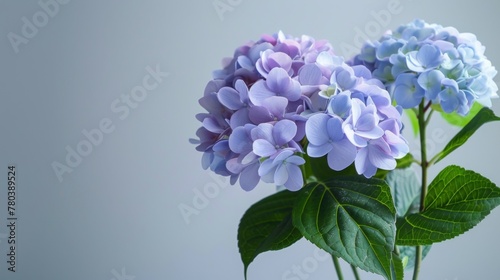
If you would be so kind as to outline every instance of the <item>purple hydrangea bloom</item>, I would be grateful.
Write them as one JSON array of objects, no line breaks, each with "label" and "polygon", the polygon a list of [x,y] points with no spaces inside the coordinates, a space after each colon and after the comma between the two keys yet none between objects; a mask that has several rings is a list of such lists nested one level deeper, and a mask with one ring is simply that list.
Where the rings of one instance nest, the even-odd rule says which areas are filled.
[{"label": "purple hydrangea bloom", "polygon": [[[197,139],[191,140],[203,154],[202,167],[224,176],[229,176],[231,183],[239,182],[242,188],[247,191],[254,189],[260,181],[276,184],[293,191],[300,189],[305,181],[300,166],[306,163],[303,156],[305,149],[310,157],[327,157],[330,168],[340,171],[354,163],[359,173],[369,177],[378,168],[389,168],[397,158],[402,157],[408,151],[406,142],[399,133],[402,127],[400,111],[391,105],[390,95],[383,87],[382,82],[373,78],[371,69],[364,66],[349,66],[341,57],[334,55],[332,46],[326,41],[319,41],[307,36],[295,38],[280,32],[273,35],[265,35],[258,41],[248,43],[236,49],[234,56],[223,61],[223,68],[213,72],[213,79],[207,84],[204,95],[198,102],[207,111],[196,116],[202,125],[196,132]],[[460,52],[470,60],[474,60],[475,54],[465,49]],[[449,68],[450,73],[457,73],[456,68]],[[382,145],[385,149],[378,151],[376,147]],[[479,85],[473,84],[478,91],[482,90]],[[428,67],[427,61],[420,61],[424,66]],[[440,95],[441,89],[434,94]]]},{"label": "purple hydrangea bloom", "polygon": [[454,27],[445,27],[435,24],[429,24],[421,20],[416,20],[408,24],[401,26],[393,32],[389,30],[379,41],[366,43],[362,48],[361,52],[349,63],[353,65],[364,65],[372,71],[373,76],[384,82],[385,86],[392,94],[396,102],[404,108],[414,108],[423,101],[432,103],[441,106],[442,110],[447,113],[456,112],[461,115],[467,115],[475,101],[484,106],[491,107],[491,99],[497,97],[498,88],[493,79],[497,72],[484,54],[484,47],[473,34],[458,32]]}]

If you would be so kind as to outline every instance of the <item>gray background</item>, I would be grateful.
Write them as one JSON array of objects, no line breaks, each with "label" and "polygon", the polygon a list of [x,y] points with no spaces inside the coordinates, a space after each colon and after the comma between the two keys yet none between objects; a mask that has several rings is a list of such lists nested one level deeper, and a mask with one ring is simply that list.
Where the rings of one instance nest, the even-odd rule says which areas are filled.
[{"label": "gray background", "polygon": [[[346,55],[345,46],[355,44],[356,28],[363,30],[375,22],[373,14],[386,9],[389,1],[265,1],[261,0],[179,1],[72,1],[59,7],[59,11],[31,38],[15,52],[7,36],[11,32],[21,35],[24,16],[33,22],[32,17],[43,8],[35,1],[4,1],[0,2],[0,144],[0,279],[110,280],[131,279],[243,279],[243,267],[238,253],[236,235],[239,219],[251,204],[274,192],[274,186],[262,184],[249,194],[200,168],[201,155],[188,142],[199,125],[193,116],[202,110],[197,102],[213,70],[219,68],[221,58],[232,55],[234,49],[248,40],[280,30],[296,36],[303,34],[330,40],[339,54]],[[420,279],[496,279],[500,271],[498,264],[500,211],[496,210],[477,227],[459,238],[435,245],[424,263]],[[498,1],[421,1],[399,0],[399,12],[383,23],[383,31],[418,18],[475,33],[487,48],[486,54],[496,66],[500,65],[500,41],[496,19],[500,11]],[[489,124],[470,139],[467,145],[433,168],[431,176],[448,164],[456,163],[479,172],[500,185],[498,137],[498,124]],[[249,268],[249,279],[282,279],[288,269],[312,260],[314,247],[302,240],[286,250],[261,254]],[[71,173],[64,174],[62,183],[57,178],[51,165],[54,161],[64,163],[68,145],[74,149],[84,138],[82,130],[96,129],[103,118],[109,118],[115,127]],[[9,163],[17,165],[17,243],[17,273],[8,272],[6,261],[6,174]],[[128,96],[148,73],[145,67],[157,65],[170,74],[122,120],[109,106],[123,94]],[[437,119],[429,133],[434,144],[431,152],[437,152],[456,131]],[[191,205],[197,193],[205,189],[215,191],[199,211],[186,222],[179,209],[180,204]],[[332,261],[322,259],[306,276],[310,279],[335,279]],[[213,3],[225,3],[230,9],[221,14],[217,13]],[[346,279],[352,279],[348,266],[344,263]],[[364,279],[382,279],[365,273]],[[494,101],[495,111],[499,113],[499,101]],[[418,148],[412,139],[412,149]]]}]

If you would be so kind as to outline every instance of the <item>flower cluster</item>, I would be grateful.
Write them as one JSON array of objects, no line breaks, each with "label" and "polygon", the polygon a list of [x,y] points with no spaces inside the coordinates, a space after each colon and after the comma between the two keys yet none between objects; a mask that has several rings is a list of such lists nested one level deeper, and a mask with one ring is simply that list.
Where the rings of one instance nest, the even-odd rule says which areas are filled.
[{"label": "flower cluster", "polygon": [[445,113],[456,112],[462,115],[466,115],[475,101],[485,106],[491,107],[491,98],[498,97],[496,93],[498,89],[492,78],[498,73],[484,54],[485,47],[470,33],[459,33],[454,27],[445,27],[435,24],[428,24],[421,20],[416,20],[409,24],[401,26],[393,32],[389,31],[377,42],[367,42],[362,48],[361,53],[353,59],[351,65],[364,65],[370,69],[374,77],[384,82],[397,104],[406,109],[415,107],[424,99],[440,106]]},{"label": "flower cluster", "polygon": [[348,66],[341,57],[335,55],[330,44],[325,41],[317,41],[310,37],[293,38],[280,33],[272,35],[266,35],[256,42],[251,42],[237,49],[233,57],[225,60],[223,69],[213,72],[213,79],[207,84],[204,94],[199,103],[208,112],[198,114],[197,119],[203,124],[196,133],[199,139],[191,141],[198,144],[197,150],[203,152],[202,166],[224,176],[230,176],[232,184],[238,180],[244,190],[252,190],[260,180],[293,190],[301,189],[304,180],[301,167],[305,162],[303,155],[306,151],[310,157],[327,157],[329,166],[334,170],[341,170],[354,163],[358,173],[368,177],[373,176],[378,168],[385,169],[395,169],[396,159],[408,154],[408,146],[401,134],[401,111],[392,105],[390,96],[380,81],[372,78],[371,72],[364,66]]}]

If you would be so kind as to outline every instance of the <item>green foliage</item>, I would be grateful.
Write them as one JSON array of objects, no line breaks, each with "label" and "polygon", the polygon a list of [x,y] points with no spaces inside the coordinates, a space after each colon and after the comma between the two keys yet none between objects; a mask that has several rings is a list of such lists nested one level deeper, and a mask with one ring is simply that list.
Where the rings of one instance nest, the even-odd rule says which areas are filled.
[{"label": "green foliage", "polygon": [[478,129],[484,124],[493,121],[499,121],[500,117],[495,116],[493,111],[488,108],[484,107],[461,129],[450,141],[445,147],[442,152],[437,155],[435,162],[438,162],[444,158],[449,154],[464,144],[475,132]]},{"label": "green foliage", "polygon": [[265,198],[251,206],[246,212],[241,219],[238,231],[238,245],[240,253],[245,269],[245,278],[249,264],[261,253],[272,250],[279,250],[289,246],[301,239],[302,235],[292,224],[292,211],[295,200],[299,193],[285,190],[272,195]]},{"label": "green foliage", "polygon": [[392,275],[402,275],[398,272],[402,266],[400,259],[393,259],[393,254],[395,238],[395,210],[390,193],[390,189],[384,181],[377,179],[366,179],[357,176],[340,178],[320,183],[311,183],[306,185],[297,199],[293,212],[293,223],[303,236],[320,248],[337,257],[342,258],[349,263],[362,269],[382,275],[387,279],[403,279]]},{"label": "green foliage", "polygon": [[442,172],[441,171],[429,186],[425,202],[423,212],[408,215],[402,220],[398,221],[397,244],[414,246],[419,245],[428,245],[455,237],[467,231],[476,225],[496,207],[500,204],[500,189],[487,179],[473,171],[469,171],[457,166],[447,166]]}]

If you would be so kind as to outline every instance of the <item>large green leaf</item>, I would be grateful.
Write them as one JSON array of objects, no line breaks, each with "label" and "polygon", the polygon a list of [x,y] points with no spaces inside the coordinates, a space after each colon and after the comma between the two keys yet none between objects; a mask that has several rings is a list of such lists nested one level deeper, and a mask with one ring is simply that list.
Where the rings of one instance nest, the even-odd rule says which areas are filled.
[{"label": "large green leaf", "polygon": [[393,279],[391,265],[395,239],[395,210],[388,185],[383,180],[375,179],[366,179],[355,176],[353,177],[346,177],[324,182],[310,183],[304,187],[293,210],[293,222],[296,228],[300,230],[304,237],[322,249],[337,257],[342,258],[349,263],[362,269],[382,275],[387,279]]},{"label": "large green leaf", "polygon": [[490,108],[483,107],[475,116],[472,120],[467,123],[450,141],[445,147],[437,156],[436,162],[441,160],[456,149],[463,145],[475,132],[478,129],[484,124],[493,121],[499,121],[500,117],[495,116],[494,112]]},{"label": "large green leaf", "polygon": [[255,258],[258,254],[272,250],[279,250],[287,247],[299,240],[302,236],[300,232],[292,225],[292,209],[299,192],[292,192],[285,190],[272,195],[261,200],[250,207],[243,216],[240,222],[238,232],[238,246],[245,269],[245,277],[249,265]]},{"label": "large green leaf", "polygon": [[467,231],[476,225],[496,207],[500,204],[500,189],[487,179],[473,171],[469,171],[457,166],[449,166],[442,171],[438,175],[429,186],[424,206],[424,211],[406,216],[403,220],[398,221],[397,240],[397,245],[428,245],[455,237]]}]

